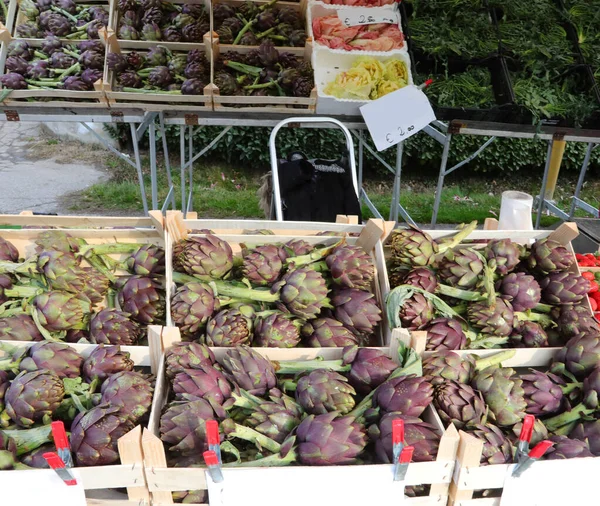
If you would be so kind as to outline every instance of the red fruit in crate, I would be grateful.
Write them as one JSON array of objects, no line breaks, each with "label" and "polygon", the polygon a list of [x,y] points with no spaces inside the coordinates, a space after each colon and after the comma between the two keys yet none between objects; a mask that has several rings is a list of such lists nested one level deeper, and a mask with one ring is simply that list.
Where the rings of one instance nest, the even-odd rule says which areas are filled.
[{"label": "red fruit in crate", "polygon": [[593,311],[595,312],[598,308],[598,304],[596,300],[596,299],[590,297],[590,299],[589,299],[592,310]]},{"label": "red fruit in crate", "polygon": [[600,288],[597,282],[593,279],[591,280],[590,281],[590,288],[588,292],[589,293],[595,293],[599,291],[600,289]]}]

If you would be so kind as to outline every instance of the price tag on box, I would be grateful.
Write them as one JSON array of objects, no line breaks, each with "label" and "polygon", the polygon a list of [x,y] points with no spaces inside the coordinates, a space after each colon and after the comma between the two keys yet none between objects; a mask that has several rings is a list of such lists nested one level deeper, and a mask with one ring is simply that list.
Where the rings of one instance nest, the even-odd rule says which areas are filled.
[{"label": "price tag on box", "polygon": [[384,150],[407,139],[421,130],[437,118],[426,95],[418,87],[409,85],[366,104],[359,108],[378,151]]},{"label": "price tag on box", "polygon": [[32,470],[5,471],[0,473],[0,489],[3,495],[3,504],[37,505],[50,506],[86,506],[86,499],[80,476],[76,469],[69,469],[77,480],[77,485],[69,486],[51,469],[45,470],[38,469]]},{"label": "price tag on box", "polygon": [[338,10],[338,17],[347,27],[382,23],[388,23],[398,25],[400,21],[398,9],[395,5],[388,7],[375,7],[369,8],[355,7]]}]

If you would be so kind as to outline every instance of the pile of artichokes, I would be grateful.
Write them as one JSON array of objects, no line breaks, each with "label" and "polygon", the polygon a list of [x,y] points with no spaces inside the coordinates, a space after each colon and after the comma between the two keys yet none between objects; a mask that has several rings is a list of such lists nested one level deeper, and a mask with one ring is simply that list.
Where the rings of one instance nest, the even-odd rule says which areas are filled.
[{"label": "pile of artichokes", "polygon": [[71,44],[63,43],[58,37],[50,35],[43,39],[39,47],[32,47],[26,41],[17,39],[12,41],[9,46],[5,67],[6,73],[0,77],[0,82],[4,88],[15,90],[28,89],[49,90],[62,89],[72,91],[90,91],[94,89],[94,83],[102,78],[105,59],[105,49],[101,42],[97,40],[80,42]]},{"label": "pile of artichokes", "polygon": [[[128,345],[141,344],[145,338],[146,325],[164,323],[165,310],[164,283],[164,249],[151,244],[110,243],[98,245],[88,245],[85,240],[73,237],[63,231],[47,230],[38,235],[27,259],[19,258],[19,251],[7,240],[0,238],[0,340],[25,341],[61,341],[97,344]],[[120,254],[120,261],[114,258],[114,254]]]},{"label": "pile of artichokes", "polygon": [[17,36],[21,38],[42,38],[47,35],[51,35],[72,40],[99,39],[98,30],[108,26],[108,5],[88,5],[70,0],[20,0],[19,5],[19,12],[28,20],[16,26]]},{"label": "pile of artichokes", "polygon": [[464,241],[475,226],[475,222],[450,237],[438,242],[434,240],[425,232],[412,228],[395,231],[390,240],[391,258],[388,268],[392,290],[387,300],[388,318],[397,327],[427,331],[427,349],[431,351],[480,348],[557,347],[584,336],[600,334],[600,326],[593,316],[587,300],[589,282],[572,269],[575,259],[568,249],[552,239],[540,239],[527,248],[508,239],[468,243]]},{"label": "pile of artichokes", "polygon": [[515,448],[525,416],[530,414],[536,418],[530,447],[543,440],[551,440],[555,445],[544,455],[547,460],[600,456],[600,447],[598,443],[600,406],[597,399],[600,394],[600,335],[596,337],[581,341],[569,341],[560,351],[546,373],[538,370],[520,371],[498,365],[513,352],[507,351],[481,359],[468,355],[462,358],[453,351],[438,351],[423,361],[423,372],[434,385],[433,403],[444,424],[452,424],[483,441],[482,465],[513,463]]},{"label": "pile of artichokes", "polygon": [[153,93],[195,95],[202,95],[205,87],[210,81],[210,64],[202,50],[193,50],[186,53],[180,52],[174,53],[164,46],[157,45],[145,53],[134,51],[120,54],[114,53],[109,53],[107,60],[108,69],[112,71],[118,85],[116,89],[121,91],[143,93]]},{"label": "pile of artichokes", "polygon": [[178,285],[171,299],[171,315],[173,323],[180,329],[184,340],[220,347],[231,347],[239,345],[288,348],[297,346],[320,347],[338,347],[377,343],[376,330],[382,317],[376,296],[370,291],[376,275],[372,258],[359,247],[346,244],[344,238],[331,246],[315,248],[304,240],[295,240],[284,243],[271,243],[243,249],[241,257],[234,256],[230,244],[209,233],[204,236],[192,235],[174,245],[173,252],[174,280]]},{"label": "pile of artichokes", "polygon": [[117,5],[119,12],[118,38],[125,40],[137,40],[175,42],[202,42],[204,34],[210,31],[210,23],[209,14],[205,9],[204,5],[199,3],[186,3],[182,5],[160,0],[118,0]]},{"label": "pile of artichokes", "polygon": [[293,46],[304,47],[306,40],[306,33],[304,29],[304,22],[300,10],[289,6],[281,7],[277,6],[276,0],[261,5],[249,0],[238,6],[234,6],[224,3],[213,3],[214,29],[221,44],[238,44],[248,46],[256,46],[265,40],[271,40],[276,46]]},{"label": "pile of artichokes", "polygon": [[[435,460],[440,440],[439,430],[422,419],[423,413],[432,400],[434,386],[420,375],[420,361],[414,351],[401,347],[399,364],[379,350],[351,346],[344,348],[342,360],[321,360],[290,362],[272,362],[247,345],[228,349],[218,360],[205,344],[180,342],[168,349],[165,356],[165,373],[170,385],[168,399],[160,417],[159,432],[167,452],[169,467],[191,467],[203,465],[202,454],[207,448],[205,425],[207,420],[215,420],[219,423],[224,466],[283,466],[293,464],[317,466],[363,463],[389,463],[392,459],[392,421],[399,418],[405,421],[406,443],[415,447],[413,461],[420,462]],[[202,493],[191,490],[184,496]]]},{"label": "pile of artichokes", "polygon": [[275,47],[272,41],[268,40],[262,42],[257,49],[253,49],[246,53],[228,52],[221,54],[215,62],[215,70],[214,83],[219,89],[220,95],[273,96],[309,97],[314,86],[313,70],[309,61],[300,58],[289,52],[279,52]]},{"label": "pile of artichokes", "polygon": [[149,377],[135,370],[128,353],[122,352],[118,346],[99,345],[85,359],[67,344],[55,342],[39,342],[28,348],[9,349],[3,345],[4,357],[0,359],[0,470],[39,468],[48,467],[42,455],[55,449],[49,423],[59,420],[63,421],[70,436],[73,459],[76,466],[91,466],[119,464],[117,440],[147,418],[152,401],[153,383]]}]

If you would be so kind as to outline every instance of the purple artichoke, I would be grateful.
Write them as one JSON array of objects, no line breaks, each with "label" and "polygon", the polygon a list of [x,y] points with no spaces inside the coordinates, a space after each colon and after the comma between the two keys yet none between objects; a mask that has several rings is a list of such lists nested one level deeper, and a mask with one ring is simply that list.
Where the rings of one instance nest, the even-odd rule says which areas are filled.
[{"label": "purple artichoke", "polygon": [[430,322],[427,328],[427,339],[426,348],[428,351],[451,350],[456,350],[463,349],[467,343],[467,339],[465,334],[459,321],[451,318],[436,318]]}]

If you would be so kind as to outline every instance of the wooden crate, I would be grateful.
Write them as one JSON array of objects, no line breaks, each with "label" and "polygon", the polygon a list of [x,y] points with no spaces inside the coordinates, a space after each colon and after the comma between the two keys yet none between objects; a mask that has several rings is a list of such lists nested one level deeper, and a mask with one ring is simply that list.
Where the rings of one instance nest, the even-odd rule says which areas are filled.
[{"label": "wooden crate", "polygon": [[[184,50],[189,51],[194,49],[198,49],[199,42],[172,42],[162,41],[130,40],[120,39],[118,36],[120,25],[120,21],[121,13],[116,0],[112,0],[111,3],[109,17],[109,24],[108,28],[116,34],[116,38],[121,46],[137,50],[147,50],[157,45],[163,45],[168,48],[176,50]],[[180,7],[185,4],[193,4],[204,5],[207,11],[208,20],[211,16],[211,4],[210,0],[172,0],[162,3],[169,4],[173,4]]]},{"label": "wooden crate", "polygon": [[19,215],[6,214],[0,215],[0,227],[39,229],[53,228],[64,229],[111,229],[115,228],[150,229],[154,228],[159,235],[163,235],[163,221],[162,214],[158,211],[151,211],[149,217],[121,217],[99,216],[67,216],[33,215],[33,211],[22,211]]},{"label": "wooden crate", "polygon": [[[150,504],[150,498],[145,477],[142,446],[142,426],[139,425],[118,440],[118,446],[121,464],[87,467],[74,467],[75,471],[81,478],[86,493],[88,506],[146,506]],[[121,350],[130,353],[130,358],[138,368],[147,368],[155,375],[158,364],[156,359],[157,353],[152,354],[149,347],[135,346],[121,346]],[[24,471],[0,471],[0,481],[3,485],[3,493],[8,499],[15,498],[15,505],[19,496],[18,491],[13,491],[5,484],[10,482],[11,473],[29,473],[33,484],[38,476],[55,472],[51,470],[37,469]],[[80,353],[85,359],[98,345],[75,344],[65,343]],[[148,333],[150,342],[156,342],[155,335],[160,339],[162,327],[158,326],[149,326]],[[0,341],[0,343],[20,348],[29,347],[37,343],[28,342]],[[126,494],[115,489],[127,489]],[[0,351],[0,358],[4,353]]]},{"label": "wooden crate", "polygon": [[[243,222],[222,221],[218,220],[193,220],[187,223],[182,220],[172,221],[174,216],[181,217],[181,213],[173,213],[167,216],[166,227],[167,306],[167,327],[173,327],[170,309],[170,303],[173,293],[174,284],[172,280],[172,252],[173,244],[177,240],[188,236],[188,227],[203,229],[207,228],[211,230],[220,238],[228,242],[235,254],[241,251],[241,242],[250,247],[262,244],[280,243],[295,239],[302,239],[312,244],[321,244],[328,245],[336,243],[340,237],[310,235],[302,228],[293,229],[293,222],[272,222],[278,224],[278,235],[242,235],[235,233],[240,231],[239,227]],[[380,220],[370,220],[366,226],[355,226],[360,228],[359,237],[347,237],[347,243],[360,245],[371,254],[376,270],[376,275],[372,286],[372,290],[382,310],[382,319],[375,334],[379,345],[386,345],[390,342],[391,332],[384,309],[384,303],[389,291],[389,283],[384,261],[383,247],[380,238],[385,232]],[[331,228],[334,224],[305,224],[298,227],[327,225]],[[270,222],[248,222],[260,224],[260,228],[266,228]],[[294,355],[295,348],[280,351]],[[338,225],[343,229],[347,229],[348,225]]]},{"label": "wooden crate", "polygon": [[[305,22],[305,27],[307,38],[307,43],[310,43],[309,32],[309,28],[307,22],[307,0],[303,0],[299,2],[278,1],[274,6],[281,8],[290,8],[301,13],[302,18]],[[282,46],[273,41],[278,51],[291,53],[302,57],[305,53],[305,47]],[[221,52],[232,51],[237,51],[241,48],[257,49],[259,46],[246,46],[230,44],[220,44]],[[235,8],[241,6],[246,0],[213,0],[212,5],[223,4],[229,5]],[[216,33],[217,26],[214,20],[212,8],[211,11],[211,29],[216,32],[213,35],[214,40],[218,41],[219,37]],[[259,6],[269,4],[269,0],[251,0]]]},{"label": "wooden crate", "polygon": [[[164,375],[164,357],[160,365],[149,425],[142,438],[148,484],[154,506],[160,506],[173,503],[172,492],[186,490],[206,490],[208,486],[206,472],[204,468],[181,468],[171,469],[167,467],[164,446],[159,437],[159,422],[161,412],[167,401],[169,387]],[[443,432],[441,421],[433,409],[428,408],[423,417],[426,421],[435,425],[442,437],[436,461],[432,462],[410,464],[406,479],[406,486],[423,485],[431,485],[429,495],[405,500],[408,505],[440,505],[446,503],[449,485],[452,476],[458,439],[457,431],[453,427]],[[347,487],[352,480],[364,480],[365,475],[376,477],[391,478],[391,465],[359,465],[353,466],[318,468],[301,467],[283,468],[260,468],[260,476],[273,483],[288,473],[310,473],[310,469],[314,472],[329,474],[331,487]],[[295,357],[286,356],[285,359],[308,359],[318,357],[329,359],[339,359],[342,355],[342,350],[338,348],[321,348],[306,350],[290,350],[296,352]],[[163,328],[162,341],[165,350],[180,338],[175,329]],[[249,504],[257,504],[268,490],[265,486],[247,490]],[[264,349],[256,348],[258,352],[274,361],[284,359],[281,349]],[[397,356],[397,347],[398,339],[409,339],[406,331],[397,331],[394,341],[396,345],[390,348],[383,348],[392,358]],[[228,473],[256,473],[258,468],[238,468],[224,471]],[[384,504],[391,501],[392,497],[377,497],[377,489],[373,490],[374,499]],[[222,348],[212,348],[217,358],[227,351]],[[215,504],[214,499],[208,504]]]},{"label": "wooden crate", "polygon": [[[487,240],[508,238],[522,244],[528,244],[538,239],[549,237],[564,245],[573,256],[573,262],[569,270],[574,273],[581,274],[575,258],[575,254],[571,242],[579,233],[575,223],[565,223],[555,230],[523,231],[510,231],[489,229],[477,230],[470,234],[467,240]],[[508,348],[452,350],[462,356],[473,354],[484,357],[499,351],[511,349],[515,352],[515,357],[505,362],[506,367],[519,363],[523,363],[530,367],[544,366],[548,364],[549,358],[553,357],[559,347],[548,347],[546,348]],[[455,231],[451,230],[428,230],[427,233],[437,240],[454,235]],[[424,357],[432,356],[436,351],[424,351]],[[591,312],[588,296],[585,300]],[[475,244],[475,247],[486,246]]]},{"label": "wooden crate", "polygon": [[[47,107],[56,107],[63,106],[72,108],[83,107],[87,107],[91,104],[99,104],[106,105],[106,98],[103,90],[102,81],[98,80],[94,85],[94,91],[74,91],[61,89],[41,90],[36,89],[14,90],[1,102],[2,105],[9,106],[18,106],[23,103],[32,101],[32,99]],[[0,48],[0,76],[6,72],[5,66],[10,40],[16,40],[7,38]],[[27,41],[30,46],[38,49],[42,43],[42,39],[22,39]],[[0,93],[3,87],[0,84]],[[71,41],[72,44],[78,41]]]},{"label": "wooden crate", "polygon": [[[150,105],[160,105],[159,110],[175,109],[180,110],[184,107],[186,111],[192,112],[212,110],[212,88],[210,84],[205,87],[203,95],[191,95],[131,92],[117,91],[116,75],[108,69],[109,65],[105,64],[103,83],[103,90],[110,105],[121,105],[126,104],[144,108]],[[115,32],[108,30],[103,35],[107,48],[107,53],[128,53],[138,49],[135,44],[131,45],[123,40],[122,45],[116,38]],[[175,43],[169,43],[168,48],[172,51],[186,54],[193,49],[205,50],[209,63],[211,59],[212,50],[209,35],[205,35],[205,42],[201,44]],[[154,42],[150,47],[163,44]],[[147,51],[139,50],[142,54]]]},{"label": "wooden crate", "polygon": [[[251,112],[259,114],[267,113],[300,115],[309,114],[315,114],[317,100],[316,87],[312,92],[310,97],[266,96],[227,96],[221,95],[218,88],[213,81],[212,85],[213,107],[215,111],[226,112]],[[222,52],[227,51],[218,43],[218,38],[213,33],[213,52],[212,69],[211,74],[214,80],[214,69],[216,60]],[[304,59],[310,61],[312,52],[312,44],[308,43],[302,50]],[[252,46],[236,46],[235,51],[241,54],[246,54],[255,48]]]},{"label": "wooden crate", "polygon": [[[18,38],[26,41],[31,44],[37,41],[43,40],[43,37],[39,38],[23,38],[18,36],[16,27],[28,20],[24,13],[21,9],[19,0],[12,0],[16,6],[15,8],[16,18],[14,23],[14,27],[11,32],[15,38]],[[73,0],[77,4],[82,4],[92,6],[103,6],[107,12],[107,14],[110,14],[110,5],[109,7],[110,0]],[[66,42],[76,43],[87,39],[71,39],[64,37],[59,40]]]}]

